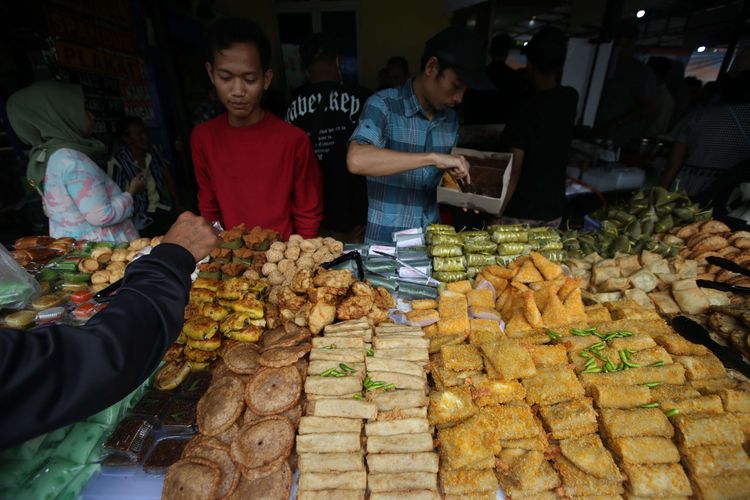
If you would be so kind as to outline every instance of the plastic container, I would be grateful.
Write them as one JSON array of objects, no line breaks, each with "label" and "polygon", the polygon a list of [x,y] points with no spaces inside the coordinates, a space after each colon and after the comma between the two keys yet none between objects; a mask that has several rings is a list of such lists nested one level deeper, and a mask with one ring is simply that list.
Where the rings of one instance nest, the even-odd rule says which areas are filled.
[{"label": "plastic container", "polygon": [[82,304],[88,302],[93,299],[93,294],[88,290],[83,290],[75,292],[71,295],[70,299],[72,303],[78,304]]},{"label": "plastic container", "polygon": [[87,302],[77,307],[73,312],[73,316],[76,320],[85,322],[89,320],[93,316],[107,307],[106,303],[99,304],[91,302]]},{"label": "plastic container", "polygon": [[40,324],[52,323],[60,321],[64,318],[65,314],[65,307],[59,306],[40,311],[36,315],[35,321]]}]

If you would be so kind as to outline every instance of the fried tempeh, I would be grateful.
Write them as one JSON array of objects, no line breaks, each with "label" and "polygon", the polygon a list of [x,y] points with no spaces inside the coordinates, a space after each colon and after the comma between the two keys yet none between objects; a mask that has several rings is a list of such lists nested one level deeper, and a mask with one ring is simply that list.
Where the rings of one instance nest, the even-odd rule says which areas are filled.
[{"label": "fried tempeh", "polygon": [[407,471],[414,472],[426,472],[437,473],[439,466],[439,459],[437,454],[433,452],[424,452],[422,453],[402,453],[380,454],[369,454],[367,457],[367,464],[370,472],[389,473],[394,473]]}]

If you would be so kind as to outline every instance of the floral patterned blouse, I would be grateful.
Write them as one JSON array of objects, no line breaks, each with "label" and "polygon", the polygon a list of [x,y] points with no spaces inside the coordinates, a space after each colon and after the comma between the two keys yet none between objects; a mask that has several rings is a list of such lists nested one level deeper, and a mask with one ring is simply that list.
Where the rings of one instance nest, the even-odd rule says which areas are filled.
[{"label": "floral patterned blouse", "polygon": [[139,235],[131,219],[133,212],[133,199],[130,194],[121,190],[96,163],[84,154],[68,148],[62,148],[53,153],[48,160],[44,183],[44,197],[49,223],[49,232],[51,237],[71,237],[82,240],[122,242],[137,239]]}]

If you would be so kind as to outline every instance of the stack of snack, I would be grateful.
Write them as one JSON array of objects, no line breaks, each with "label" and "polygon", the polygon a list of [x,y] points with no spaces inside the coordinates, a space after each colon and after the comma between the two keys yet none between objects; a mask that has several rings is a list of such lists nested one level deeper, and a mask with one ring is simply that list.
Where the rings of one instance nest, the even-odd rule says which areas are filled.
[{"label": "stack of snack", "polygon": [[323,336],[313,339],[313,348],[310,355],[305,391],[308,400],[306,414],[301,419],[297,441],[300,474],[297,497],[303,500],[309,499],[364,498],[368,480],[363,456],[362,431],[363,420],[376,418],[378,406],[364,399],[361,393],[365,369],[366,345],[372,340],[372,329],[367,320],[354,320],[327,325]]},{"label": "stack of snack", "polygon": [[75,242],[74,238],[60,238],[56,239],[49,236],[26,236],[17,239],[14,243],[12,256],[21,267],[31,270],[37,269],[56,257],[66,254],[72,249]]},{"label": "stack of snack", "polygon": [[222,339],[229,339],[240,342],[258,342],[266,325],[263,299],[268,287],[266,280],[253,280],[245,278],[231,278],[224,280],[198,278],[193,284],[190,293],[190,301],[185,311],[185,322],[180,336],[163,357],[166,363],[157,373],[155,385],[159,390],[171,390],[178,386],[191,370],[206,370],[216,358],[222,346]]},{"label": "stack of snack", "polygon": [[[744,231],[731,232],[730,228],[720,221],[712,220],[705,222],[697,222],[675,230],[674,235],[684,242],[684,247],[679,254],[684,257],[697,260],[699,264],[706,265],[706,258],[711,256],[722,257],[744,267],[750,266],[750,232]],[[702,275],[702,279],[713,280],[741,286],[750,286],[750,278],[736,273],[713,266],[708,266]]]},{"label": "stack of snack", "polygon": [[747,362],[750,362],[750,307],[747,305],[711,306],[709,309],[708,315],[695,318],[713,334],[718,342],[728,345],[742,355]]},{"label": "stack of snack", "polygon": [[664,315],[685,314],[704,314],[711,305],[726,305],[730,303],[730,294],[709,288],[698,288],[696,279],[714,278],[705,274],[706,263],[677,257],[666,259],[652,252],[644,251],[639,255],[621,256],[611,259],[603,259],[597,254],[592,254],[583,259],[565,261],[573,275],[586,291],[584,297],[591,302],[605,302],[618,301],[624,298],[636,301],[644,308],[657,310]]},{"label": "stack of snack", "polygon": [[265,253],[273,242],[278,241],[279,235],[276,231],[257,226],[248,232],[243,223],[228,230],[218,233],[222,243],[210,253],[210,261],[198,265],[199,277],[211,279],[225,279],[242,276],[252,279],[259,279],[262,267],[265,263]]},{"label": "stack of snack", "polygon": [[497,264],[506,265],[522,255],[528,255],[532,250],[537,251],[550,260],[559,261],[564,258],[563,245],[559,233],[552,228],[544,226],[531,228],[523,224],[515,225],[495,225],[488,228],[493,242],[497,243]]},{"label": "stack of snack", "polygon": [[163,498],[256,498],[260,494],[269,499],[288,499],[292,481],[292,469],[289,463],[294,445],[294,436],[302,412],[301,401],[306,365],[304,357],[310,350],[310,332],[288,322],[282,327],[268,332],[261,346],[247,343],[233,342],[226,348],[222,362],[215,368],[211,385],[198,402],[196,416],[199,433],[185,447],[181,458],[168,469],[164,483]]},{"label": "stack of snack", "polygon": [[356,281],[349,270],[327,270],[320,268],[315,271],[304,269],[297,271],[290,284],[271,288],[268,301],[278,308],[278,316],[285,321],[293,321],[301,326],[308,326],[314,334],[318,334],[327,326],[338,320],[349,320],[365,318],[376,325],[389,320],[388,311],[397,304],[389,292],[383,287],[374,288],[366,283]]},{"label": "stack of snack", "polygon": [[406,498],[440,499],[437,488],[438,456],[433,450],[433,440],[430,425],[427,419],[427,380],[424,366],[429,361],[428,352],[429,341],[420,328],[391,324],[376,327],[371,356],[366,357],[367,374],[364,383],[364,399],[375,403],[378,409],[378,418],[365,424],[367,440],[368,487],[371,499],[379,500]]},{"label": "stack of snack", "polygon": [[262,273],[269,281],[272,286],[290,285],[299,270],[314,271],[319,265],[331,261],[340,256],[343,250],[343,243],[331,238],[318,238],[307,240],[298,235],[291,235],[288,242],[274,242],[266,252],[266,262],[262,267]]}]

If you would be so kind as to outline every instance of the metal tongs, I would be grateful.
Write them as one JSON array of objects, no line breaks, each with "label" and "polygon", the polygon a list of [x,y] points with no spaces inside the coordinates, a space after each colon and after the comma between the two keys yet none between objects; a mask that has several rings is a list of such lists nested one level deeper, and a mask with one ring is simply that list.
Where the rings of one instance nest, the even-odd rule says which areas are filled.
[{"label": "metal tongs", "polygon": [[427,274],[396,257],[387,253],[376,250],[371,250],[376,254],[390,258],[396,261],[397,263],[421,276],[425,278],[425,283],[430,286],[437,287],[440,285],[440,281],[433,278]]},{"label": "metal tongs", "polygon": [[[740,293],[750,293],[750,287],[740,286],[732,284],[701,279],[696,281],[696,282],[699,287],[715,289],[720,291]],[[727,259],[715,256],[711,256],[706,258],[707,263],[727,270],[739,274],[750,277],[750,269],[747,269]]]},{"label": "metal tongs", "polygon": [[689,341],[706,347],[722,361],[726,366],[737,370],[747,377],[750,377],[750,365],[746,364],[741,355],[735,351],[718,343],[712,339],[708,331],[702,326],[691,319],[684,316],[677,316],[671,319],[671,326],[682,336]]},{"label": "metal tongs", "polygon": [[359,281],[364,281],[365,274],[361,255],[358,251],[354,250],[340,256],[332,261],[325,263],[320,266],[325,269],[330,269],[346,261],[350,260],[354,260],[357,268],[358,277]]}]

